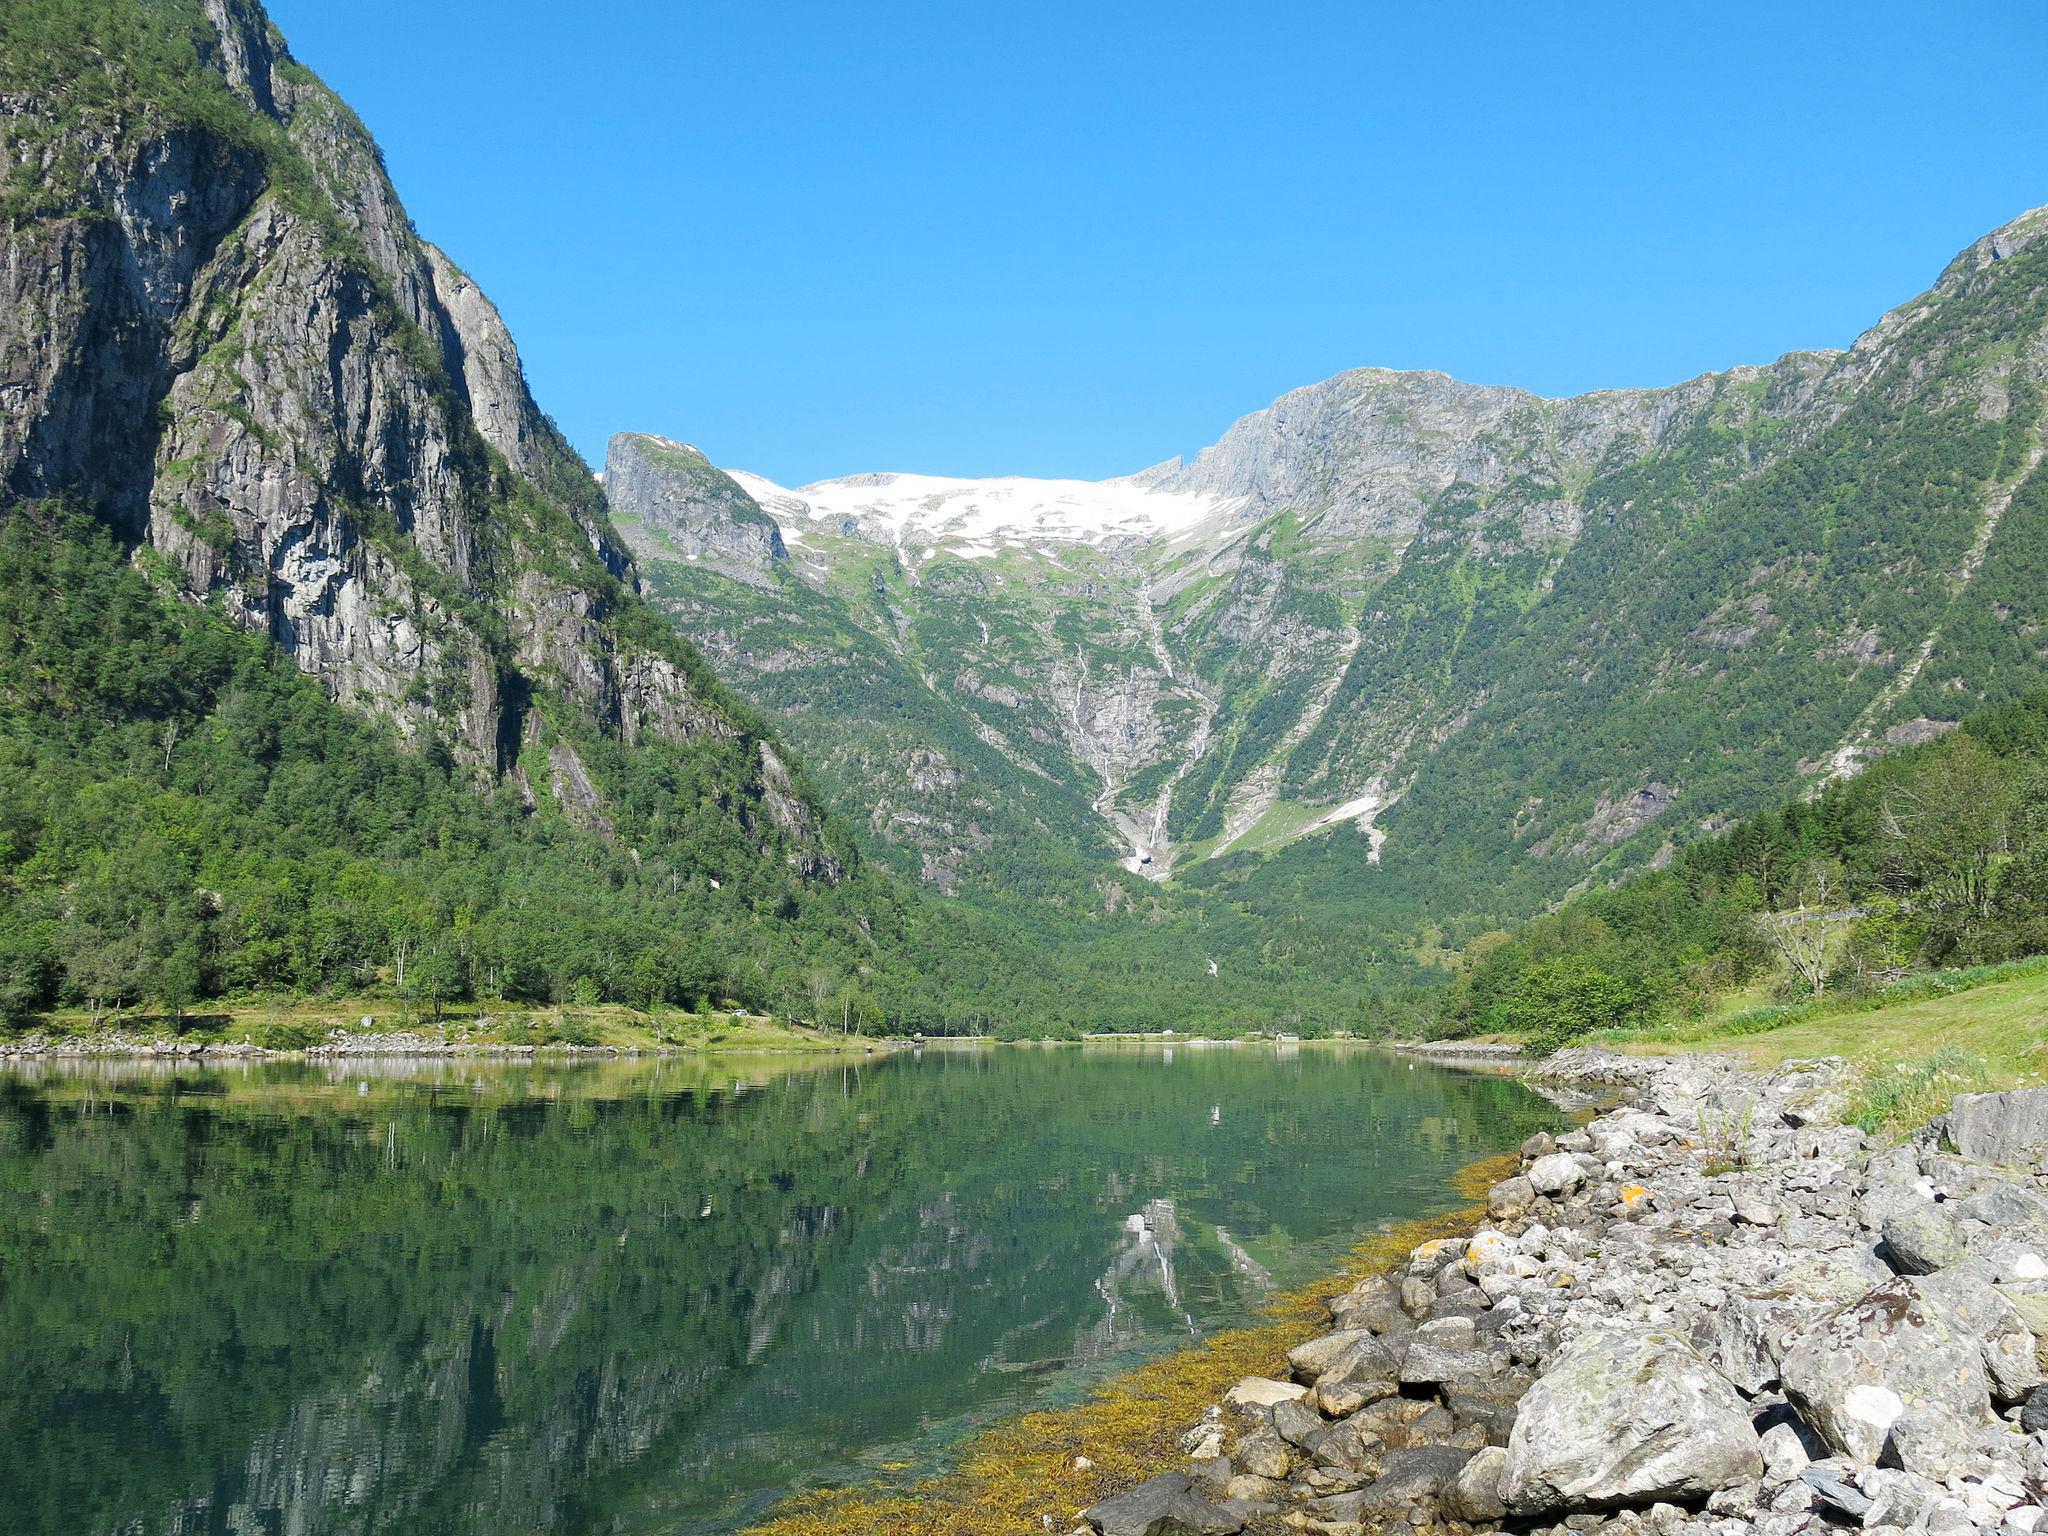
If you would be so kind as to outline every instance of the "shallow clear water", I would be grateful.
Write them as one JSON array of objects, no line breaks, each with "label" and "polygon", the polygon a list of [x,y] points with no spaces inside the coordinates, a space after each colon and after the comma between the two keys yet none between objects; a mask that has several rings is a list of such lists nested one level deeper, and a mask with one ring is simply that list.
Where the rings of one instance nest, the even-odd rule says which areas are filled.
[{"label": "shallow clear water", "polygon": [[1373,1225],[1450,1205],[1449,1174],[1553,1121],[1553,1111],[1515,1083],[1341,1048],[1184,1047],[907,1051],[828,1064],[724,1059],[543,1067],[463,1063],[18,1070],[0,1080],[0,1509],[14,1536],[88,1532],[712,1532],[733,1529],[800,1484],[929,1466],[977,1422],[1080,1392],[1090,1381],[1246,1315],[1267,1289],[1312,1279]]}]

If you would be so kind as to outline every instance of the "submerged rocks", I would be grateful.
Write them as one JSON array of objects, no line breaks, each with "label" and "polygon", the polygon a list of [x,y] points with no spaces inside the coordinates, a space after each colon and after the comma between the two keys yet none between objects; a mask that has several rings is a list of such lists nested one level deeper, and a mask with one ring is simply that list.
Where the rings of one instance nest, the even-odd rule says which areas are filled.
[{"label": "submerged rocks", "polygon": [[1760,1479],[1764,1466],[1757,1433],[1737,1391],[1685,1342],[1667,1331],[1589,1335],[1562,1353],[1524,1398],[1507,1450],[1499,1494],[1508,1511],[1525,1515],[1703,1498],[1717,1491]]}]

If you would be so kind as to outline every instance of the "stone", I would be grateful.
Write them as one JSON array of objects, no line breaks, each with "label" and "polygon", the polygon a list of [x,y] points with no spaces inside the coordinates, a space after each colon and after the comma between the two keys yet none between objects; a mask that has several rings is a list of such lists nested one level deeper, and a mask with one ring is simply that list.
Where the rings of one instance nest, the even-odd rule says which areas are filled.
[{"label": "stone", "polygon": [[1231,1458],[1234,1466],[1244,1473],[1264,1478],[1285,1479],[1294,1464],[1288,1445],[1274,1428],[1263,1427],[1239,1438]]},{"label": "stone", "polygon": [[1245,1378],[1228,1390],[1224,1398],[1225,1405],[1240,1407],[1273,1407],[1282,1402],[1300,1399],[1311,1390],[1304,1384],[1278,1381],[1270,1378],[1253,1376]]},{"label": "stone", "polygon": [[1799,1477],[1811,1462],[1806,1443],[1792,1424],[1780,1422],[1764,1430],[1760,1436],[1760,1446],[1766,1471],[1766,1481],[1783,1482]]},{"label": "stone", "polygon": [[1960,1156],[1980,1163],[2035,1166],[2048,1151],[2048,1089],[2023,1089],[1992,1093],[1963,1094],[1955,1097],[1946,1120],[1947,1137]]},{"label": "stone", "polygon": [[1762,1227],[1777,1226],[1782,1214],[1780,1207],[1745,1186],[1732,1193],[1733,1217],[1740,1224]]},{"label": "stone", "polygon": [[1966,1336],[1921,1280],[1901,1276],[1815,1321],[1789,1342],[1779,1360],[1782,1387],[1805,1421],[1833,1450],[1859,1463],[1872,1466],[1889,1450],[1901,1453],[1900,1430],[1910,1410],[1919,1410],[1918,1422],[1905,1425],[1905,1440],[1915,1445],[1919,1456],[1939,1455],[1924,1443],[1942,1437],[1942,1426],[1965,1431],[1990,1420],[1989,1388],[1977,1340]]},{"label": "stone", "polygon": [[1286,1485],[1281,1482],[1245,1474],[1236,1474],[1222,1486],[1220,1503],[1224,1506],[1240,1506],[1248,1504],[1270,1504],[1284,1495]]},{"label": "stone", "polygon": [[1328,1426],[1321,1415],[1301,1401],[1288,1400],[1275,1405],[1273,1415],[1273,1428],[1283,1440],[1298,1447],[1306,1446],[1312,1439],[1321,1435]]},{"label": "stone", "polygon": [[1519,1412],[1520,1400],[1533,1381],[1528,1375],[1511,1369],[1504,1369],[1489,1376],[1444,1384],[1441,1391],[1445,1404],[1460,1428],[1477,1428],[1490,1445],[1505,1447]]},{"label": "stone", "polygon": [[1310,1384],[1334,1367],[1353,1347],[1372,1346],[1385,1351],[1385,1345],[1378,1345],[1369,1328],[1337,1329],[1312,1339],[1289,1351],[1288,1358],[1290,1368],[1296,1380]]},{"label": "stone", "polygon": [[1505,1517],[1507,1510],[1500,1494],[1502,1475],[1506,1467],[1507,1453],[1503,1446],[1490,1446],[1476,1452],[1459,1471],[1443,1498],[1446,1512],[1459,1519],[1476,1523],[1496,1521]]},{"label": "stone", "polygon": [[1585,1334],[1561,1353],[1525,1396],[1508,1445],[1500,1496],[1511,1514],[1532,1515],[1615,1508],[1658,1501],[1690,1501],[1760,1478],[1764,1467],[1758,1436],[1737,1391],[1682,1340],[1666,1331]]},{"label": "stone", "polygon": [[1398,1379],[1402,1385],[1432,1385],[1485,1375],[1504,1366],[1506,1362],[1497,1352],[1477,1349],[1477,1332],[1473,1318],[1462,1316],[1437,1317],[1419,1327],[1408,1340],[1400,1359]]},{"label": "stone", "polygon": [[2048,1386],[2040,1386],[2029,1393],[2022,1406],[2019,1420],[2022,1430],[2029,1434],[2048,1434]]},{"label": "stone", "polygon": [[1800,1473],[1801,1479],[1825,1505],[1852,1519],[1859,1520],[1870,1508],[1872,1499],[1850,1481],[1853,1469],[1842,1463],[1824,1461],[1811,1464]]},{"label": "stone", "polygon": [[1973,1265],[1947,1269],[1924,1278],[1920,1284],[1929,1301],[1945,1309],[1955,1327],[1976,1340],[1992,1398],[1997,1402],[2017,1403],[2047,1379],[2038,1361],[2036,1339],[2021,1311],[2001,1288],[1987,1284]]},{"label": "stone", "polygon": [[1197,1490],[1190,1478],[1183,1473],[1166,1473],[1084,1510],[1082,1516],[1102,1536],[1232,1536],[1243,1529],[1244,1519],[1218,1507]]},{"label": "stone", "polygon": [[1339,1329],[1367,1328],[1380,1335],[1406,1330],[1412,1320],[1401,1308],[1399,1287],[1382,1275],[1375,1275],[1362,1280],[1349,1291],[1331,1300],[1330,1307],[1333,1321]]},{"label": "stone", "polygon": [[1576,1158],[1566,1153],[1559,1152],[1549,1154],[1536,1160],[1529,1168],[1526,1175],[1533,1190],[1542,1196],[1557,1196],[1577,1190],[1586,1182],[1586,1172]]},{"label": "stone", "polygon": [[1343,1417],[1374,1401],[1393,1395],[1397,1389],[1395,1356],[1379,1339],[1369,1334],[1354,1338],[1314,1380],[1315,1406],[1331,1417]]},{"label": "stone", "polygon": [[1474,1452],[1443,1447],[1433,1446],[1388,1452],[1379,1476],[1364,1489],[1315,1500],[1311,1507],[1321,1518],[1339,1521],[1382,1521],[1414,1511],[1427,1511],[1443,1499]]},{"label": "stone", "polygon": [[1495,1184],[1489,1189],[1487,1204],[1489,1216],[1496,1220],[1511,1221],[1525,1214],[1536,1197],[1534,1186],[1526,1176],[1517,1175]]},{"label": "stone", "polygon": [[1905,1275],[1925,1275],[1963,1261],[1969,1254],[1956,1223],[1930,1202],[1917,1201],[1897,1207],[1884,1217],[1881,1228],[1885,1257],[1896,1272]]}]

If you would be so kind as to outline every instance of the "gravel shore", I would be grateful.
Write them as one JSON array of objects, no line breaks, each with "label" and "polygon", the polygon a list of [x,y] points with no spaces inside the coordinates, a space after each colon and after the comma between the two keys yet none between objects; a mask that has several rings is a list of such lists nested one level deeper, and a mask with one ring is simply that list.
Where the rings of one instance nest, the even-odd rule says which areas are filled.
[{"label": "gravel shore", "polygon": [[1849,1074],[1838,1061],[1800,1062],[1763,1075],[1718,1058],[1639,1059],[1575,1049],[1533,1069],[1559,1093],[1604,1096],[1609,1106],[1581,1128],[1525,1144],[1520,1171],[1491,1189],[1487,1222],[1464,1238],[1424,1243],[1402,1264],[1330,1300],[1330,1328],[1290,1353],[1290,1379],[1241,1381],[1182,1441],[1188,1461],[1086,1511],[1079,1530],[1119,1536],[1306,1530],[1344,1536],[1375,1530],[1684,1536],[1786,1536],[1830,1529],[2035,1536],[2048,1494],[2048,1178],[2048,1090],[1968,1096],[1906,1146],[1879,1146],[1842,1120]]}]

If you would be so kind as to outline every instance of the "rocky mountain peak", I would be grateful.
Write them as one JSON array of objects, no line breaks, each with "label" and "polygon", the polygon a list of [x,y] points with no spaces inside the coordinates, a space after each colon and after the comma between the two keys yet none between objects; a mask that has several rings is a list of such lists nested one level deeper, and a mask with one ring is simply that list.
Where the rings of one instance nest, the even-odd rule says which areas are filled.
[{"label": "rocky mountain peak", "polygon": [[[73,498],[149,550],[179,588],[272,640],[336,699],[388,717],[406,737],[443,742],[479,779],[537,801],[583,802],[595,743],[658,744],[713,753],[760,804],[771,770],[750,715],[711,681],[687,643],[641,606],[631,562],[587,468],[531,399],[513,340],[489,298],[444,255],[418,238],[366,130],[346,106],[295,60],[254,0],[110,3],[101,35],[85,36],[58,0],[22,0],[0,66],[0,133],[12,171],[0,259],[0,500]],[[815,837],[817,816],[793,781],[753,826],[762,849]],[[820,869],[831,862],[799,848],[792,862]]]}]

